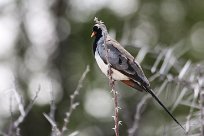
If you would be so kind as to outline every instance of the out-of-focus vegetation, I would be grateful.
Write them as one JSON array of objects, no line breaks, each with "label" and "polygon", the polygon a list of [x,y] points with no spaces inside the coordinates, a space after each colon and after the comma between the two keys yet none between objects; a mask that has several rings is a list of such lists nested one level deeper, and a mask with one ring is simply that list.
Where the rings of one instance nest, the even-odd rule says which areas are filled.
[{"label": "out-of-focus vegetation", "polygon": [[[204,135],[204,125],[201,123],[204,118],[204,113],[201,112],[204,105],[203,93],[204,75],[203,67],[204,51],[204,1],[200,0],[165,0],[161,1],[157,0],[153,1],[143,0],[87,0],[85,1],[75,0],[0,0],[0,133],[4,135],[9,134],[11,126],[19,116],[24,114],[23,107],[27,107],[34,98],[39,89],[40,90],[34,103],[30,111],[26,116],[14,134],[20,133],[23,136],[45,136],[51,134],[51,126],[49,122],[43,115],[43,113],[49,114],[52,100],[56,103],[56,108],[54,116],[57,126],[61,129],[64,123],[65,113],[69,110],[70,102],[70,96],[74,91],[83,72],[88,64],[90,67],[90,71],[83,82],[83,86],[74,100],[80,104],[71,114],[69,123],[65,134],[69,135],[73,132],[80,136],[114,136],[113,126],[114,122],[112,117],[113,113],[113,103],[107,78],[101,72],[96,64],[93,56],[92,45],[93,41],[90,37],[95,16],[104,21],[108,29],[110,34],[122,44],[127,50],[131,52],[141,64],[147,77],[151,80],[152,88],[159,94],[159,98],[171,109],[176,118],[180,121],[190,134],[199,134]],[[158,105],[144,93],[138,92],[119,83],[116,88],[119,92],[120,118],[123,124],[120,128],[120,136],[130,136],[137,135],[141,136],[176,135],[184,135],[183,131],[169,117]]]}]

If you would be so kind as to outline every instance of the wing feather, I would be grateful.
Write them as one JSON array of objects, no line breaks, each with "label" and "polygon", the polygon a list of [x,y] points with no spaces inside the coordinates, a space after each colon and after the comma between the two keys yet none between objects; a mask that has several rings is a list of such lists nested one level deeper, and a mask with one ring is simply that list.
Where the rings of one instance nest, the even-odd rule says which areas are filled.
[{"label": "wing feather", "polygon": [[[112,39],[108,35],[106,42],[107,47],[108,51],[108,59],[111,66],[125,75],[129,77],[134,81],[138,82],[145,86],[150,86],[149,82],[144,74],[143,70],[142,69],[139,64],[135,61],[134,57],[127,51],[116,41]],[[106,51],[103,43],[103,46],[97,47],[99,54],[105,63],[107,63],[106,60]]]}]

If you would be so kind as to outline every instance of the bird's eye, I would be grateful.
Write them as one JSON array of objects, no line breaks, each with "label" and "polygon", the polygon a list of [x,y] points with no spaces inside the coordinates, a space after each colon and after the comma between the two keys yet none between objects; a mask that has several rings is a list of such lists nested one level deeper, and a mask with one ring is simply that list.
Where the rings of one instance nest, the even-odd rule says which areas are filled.
[{"label": "bird's eye", "polygon": [[93,29],[93,31],[98,31],[98,26],[94,26]]}]

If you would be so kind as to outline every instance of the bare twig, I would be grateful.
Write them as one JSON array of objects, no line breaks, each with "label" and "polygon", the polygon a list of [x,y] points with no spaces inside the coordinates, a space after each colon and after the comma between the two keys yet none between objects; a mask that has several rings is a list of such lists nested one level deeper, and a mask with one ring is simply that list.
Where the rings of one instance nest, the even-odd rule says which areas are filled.
[{"label": "bare twig", "polygon": [[199,70],[197,71],[198,75],[197,80],[199,89],[198,92],[200,95],[200,124],[201,122],[200,127],[200,135],[203,136],[204,136],[204,91],[202,87],[202,86],[204,82],[203,78],[204,80],[203,74],[202,72],[204,72],[204,71],[202,71],[204,69],[200,66],[196,68]]},{"label": "bare twig", "polygon": [[196,98],[194,97],[191,105],[192,105],[190,108],[189,115],[185,118],[187,119],[186,124],[186,132],[189,133],[190,129],[190,125],[191,127],[190,122],[191,118],[193,113],[195,101],[196,101]]},{"label": "bare twig", "polygon": [[49,117],[53,119],[54,121],[55,111],[56,109],[55,98],[53,90],[53,88],[51,88],[50,94],[51,98],[50,105],[50,110]]},{"label": "bare twig", "polygon": [[86,69],[82,75],[79,81],[76,89],[72,95],[70,95],[70,106],[68,112],[66,112],[66,115],[64,119],[64,122],[61,132],[63,136],[64,133],[67,129],[67,124],[69,123],[70,117],[74,109],[76,109],[76,107],[80,104],[77,102],[73,102],[75,101],[75,97],[79,94],[80,89],[82,88],[82,84],[87,74],[90,70],[89,65],[87,65]]},{"label": "bare twig", "polygon": [[[179,75],[178,76],[178,80],[176,81],[182,81],[183,79],[186,74],[187,73],[188,73],[189,68],[191,64],[191,61],[187,61],[183,67],[180,71]],[[182,89],[180,94],[173,105],[171,111],[173,111],[177,106],[180,102],[186,93],[187,91],[187,89],[184,85],[183,89]],[[189,80],[192,82],[192,81],[191,77]]]},{"label": "bare twig", "polygon": [[47,114],[43,113],[43,114],[47,120],[48,120],[52,127],[52,131],[54,136],[61,136],[61,133],[56,124],[54,120],[53,122],[53,119],[48,116]]},{"label": "bare twig", "polygon": [[141,63],[147,54],[148,52],[148,48],[146,47],[142,47],[144,48],[141,48],[137,55],[135,59],[136,59],[139,64]]},{"label": "bare twig", "polygon": [[[149,94],[148,94],[146,95],[145,95],[137,106],[136,112],[134,117],[134,121],[132,126],[133,127],[129,128],[128,132],[129,136],[136,136],[138,132],[137,130],[138,130],[140,118],[142,113],[142,110],[144,110],[144,107],[147,101],[151,98],[153,97]],[[158,91],[157,94],[158,95],[163,91],[166,86],[168,82],[169,81],[165,80]]]},{"label": "bare twig", "polygon": [[13,119],[14,121],[13,109],[12,111],[13,107],[12,103],[13,101],[13,96],[14,95],[10,94],[10,105],[9,106],[10,112],[11,116],[10,114],[11,120],[11,121],[9,129],[8,135],[12,135],[13,129]]},{"label": "bare twig", "polygon": [[[119,107],[118,109],[118,104],[117,91],[116,91],[114,86],[115,86],[114,82],[115,82],[113,78],[112,79],[112,74],[111,65],[109,61],[108,51],[109,51],[107,46],[106,41],[108,37],[107,38],[107,33],[105,32],[102,34],[104,39],[104,44],[103,42],[105,49],[105,55],[106,61],[108,66],[107,75],[109,79],[109,84],[111,88],[111,91],[113,95],[114,103],[114,114],[113,119],[114,117],[114,123],[115,125],[113,129],[114,129],[115,133],[116,136],[119,136],[119,118],[118,111]],[[103,22],[98,20],[99,19],[95,17],[94,21],[98,24],[100,25],[104,23]]]},{"label": "bare twig", "polygon": [[119,120],[119,111],[118,113],[119,108],[118,103],[118,99],[117,95],[118,93],[115,89],[114,78],[113,80],[112,75],[111,64],[109,63],[108,54],[108,50],[106,42],[107,34],[108,33],[104,33],[104,45],[106,53],[105,55],[106,61],[108,65],[108,72],[107,70],[109,80],[109,84],[111,88],[111,91],[113,95],[114,103],[114,117],[113,115],[114,121],[114,129],[113,127],[116,136],[119,136],[119,124],[121,124],[121,122]]},{"label": "bare twig", "polygon": [[80,133],[77,131],[74,132],[68,135],[71,136],[76,136]]},{"label": "bare twig", "polygon": [[32,100],[25,110],[24,109],[23,103],[22,102],[21,97],[14,88],[14,94],[16,101],[17,101],[20,113],[20,116],[14,121],[13,113],[12,108],[12,104],[13,98],[12,100],[13,95],[10,96],[10,107],[11,121],[8,133],[8,135],[18,135],[16,136],[20,135],[20,128],[18,128],[20,124],[20,122],[21,124],[31,109],[37,97],[40,90],[40,86],[38,90],[36,93],[36,95]]},{"label": "bare twig", "polygon": [[12,90],[14,90],[14,95],[16,100],[18,104],[18,106],[21,116],[25,116],[24,103],[23,105],[22,99],[19,93],[17,92],[16,87]]},{"label": "bare twig", "polygon": [[[56,108],[55,104],[55,100],[54,95],[52,90],[51,93],[51,100],[50,107],[51,105],[50,114],[49,117],[47,114],[43,113],[43,114],[47,120],[48,120],[52,127],[52,135],[55,136],[63,136],[65,131],[67,130],[67,126],[69,122],[70,118],[71,115],[74,110],[79,104],[78,102],[74,102],[75,98],[79,93],[80,89],[82,88],[82,84],[86,76],[89,71],[89,65],[87,65],[86,69],[82,75],[78,83],[77,87],[72,95],[70,95],[70,107],[68,111],[67,113],[66,111],[66,115],[64,119],[64,123],[62,128],[60,132],[60,130],[57,126],[57,125],[54,118],[54,113]],[[70,136],[74,136],[78,134],[78,132],[76,131],[69,135]]]},{"label": "bare twig", "polygon": [[[49,114],[50,120],[51,118],[54,123],[55,121],[55,112],[56,108],[55,99],[53,88],[51,88],[50,93],[51,100],[50,101],[50,112]],[[52,131],[51,136],[56,136],[56,129],[52,129]]]},{"label": "bare twig", "polygon": [[154,64],[151,69],[151,71],[153,74],[156,70],[159,64],[162,59],[162,58],[165,54],[165,52],[163,51],[161,51],[158,56]]},{"label": "bare twig", "polygon": [[[27,108],[26,107],[24,111],[24,107],[21,101],[20,102],[20,97],[16,91],[17,90],[14,90],[14,94],[17,101],[19,105],[19,109],[21,112],[19,113],[21,113],[19,117],[14,121],[11,122],[10,128],[8,134],[10,135],[14,135],[15,132],[15,135],[18,135],[16,136],[20,135],[20,130],[19,125],[23,122],[25,118],[28,114],[32,107],[34,103],[37,98],[40,91],[40,87],[39,85],[38,91],[37,91],[35,96],[34,97],[28,105]],[[10,105],[11,118],[13,118],[12,115],[13,117],[12,109],[12,105]]]},{"label": "bare twig", "polygon": [[14,123],[14,128],[17,128],[18,127],[21,122],[22,124],[22,122],[27,115],[30,111],[32,108],[35,101],[36,100],[41,89],[41,86],[39,86],[35,96],[34,97],[29,104],[25,110],[25,114],[21,114],[18,118]]},{"label": "bare twig", "polygon": [[119,126],[121,123],[121,121],[119,121],[119,113],[118,98],[118,93],[115,89],[115,83],[113,79],[110,84],[112,90],[110,91],[113,93],[114,105],[114,114],[113,119],[114,117],[114,123],[115,125],[113,129],[114,129],[115,133],[116,136],[119,136]]},{"label": "bare twig", "polygon": [[141,117],[142,111],[143,108],[144,110],[144,105],[146,104],[147,100],[151,98],[152,97],[148,94],[144,96],[137,106],[136,113],[135,112],[134,122],[132,126],[128,131],[129,136],[135,136],[137,132],[137,130],[139,126],[139,122]]},{"label": "bare twig", "polygon": [[200,104],[201,118],[201,122],[200,120],[201,124],[201,136],[204,136],[204,94],[203,90],[200,94]]},{"label": "bare twig", "polygon": [[[194,96],[192,102],[192,106],[190,108],[189,115],[187,116],[186,131],[188,134],[190,130],[190,125],[191,127],[190,122],[191,118],[193,114],[193,111],[195,106],[194,106],[198,97],[199,93],[202,93],[200,91],[201,87],[200,80],[201,80],[200,75],[198,75],[197,79],[196,77],[197,82],[194,88]],[[198,73],[199,74],[199,69],[197,73],[197,70],[195,74]],[[202,136],[202,133],[201,134]]]}]

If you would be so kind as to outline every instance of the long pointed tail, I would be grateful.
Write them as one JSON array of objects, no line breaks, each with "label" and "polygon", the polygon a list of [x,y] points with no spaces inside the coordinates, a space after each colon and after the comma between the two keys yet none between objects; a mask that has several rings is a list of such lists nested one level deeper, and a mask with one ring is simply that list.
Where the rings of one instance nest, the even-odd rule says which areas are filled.
[{"label": "long pointed tail", "polygon": [[185,131],[184,127],[180,124],[176,118],[172,115],[166,107],[165,105],[164,107],[164,105],[154,93],[151,89],[145,87],[145,90],[152,95],[152,96],[163,108],[171,117],[180,127],[181,125],[181,128]]}]

